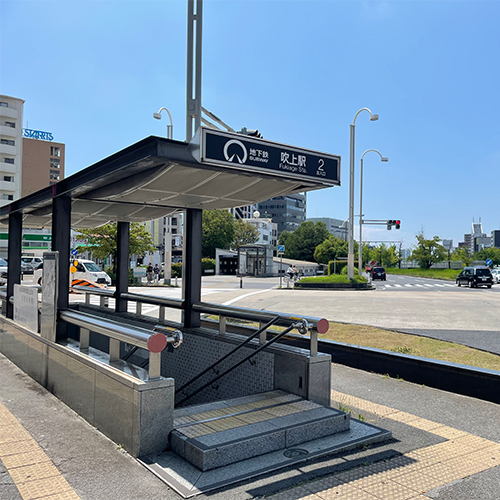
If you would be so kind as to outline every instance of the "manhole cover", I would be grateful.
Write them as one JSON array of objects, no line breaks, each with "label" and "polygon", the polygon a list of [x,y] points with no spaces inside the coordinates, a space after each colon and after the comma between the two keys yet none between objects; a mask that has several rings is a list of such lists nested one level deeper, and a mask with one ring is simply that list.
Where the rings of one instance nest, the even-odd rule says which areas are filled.
[{"label": "manhole cover", "polygon": [[301,449],[289,449],[284,452],[284,456],[288,458],[294,458],[298,456],[307,455],[309,452],[307,450]]}]

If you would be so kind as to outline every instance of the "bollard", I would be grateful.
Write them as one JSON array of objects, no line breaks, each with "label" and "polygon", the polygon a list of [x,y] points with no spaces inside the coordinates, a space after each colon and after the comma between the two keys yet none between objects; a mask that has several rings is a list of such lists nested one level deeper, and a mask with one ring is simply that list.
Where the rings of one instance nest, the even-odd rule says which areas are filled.
[{"label": "bollard", "polygon": [[240,277],[240,289],[244,288],[243,287],[243,279],[241,275]]}]

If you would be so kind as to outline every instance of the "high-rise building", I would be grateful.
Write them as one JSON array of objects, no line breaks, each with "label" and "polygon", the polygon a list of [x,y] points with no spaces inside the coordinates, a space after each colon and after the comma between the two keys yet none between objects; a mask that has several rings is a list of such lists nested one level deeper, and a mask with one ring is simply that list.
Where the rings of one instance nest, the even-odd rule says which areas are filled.
[{"label": "high-rise building", "polygon": [[[65,144],[52,142],[49,140],[23,137],[23,144],[22,169],[22,187],[21,194],[23,197],[55,183],[64,178],[65,164]],[[52,134],[44,133],[43,137],[52,137]],[[42,135],[38,134],[39,138]]]},{"label": "high-rise building", "polygon": [[491,233],[491,247],[495,247],[500,248],[500,230],[493,230]]},{"label": "high-rise building", "polygon": [[292,232],[300,226],[306,219],[306,194],[289,194],[291,195],[276,197],[258,204],[258,210],[262,218],[271,218],[273,222],[277,224],[278,236],[284,230]]},{"label": "high-rise building", "polygon": [[23,111],[24,100],[6,95],[0,95],[0,207],[21,197],[22,175],[22,160],[23,148],[22,133]]},{"label": "high-rise building", "polygon": [[236,220],[241,219],[246,219],[253,218],[254,216],[254,212],[258,210],[258,205],[256,204],[251,204],[253,205],[248,205],[240,207],[232,208],[228,209],[233,216]]}]

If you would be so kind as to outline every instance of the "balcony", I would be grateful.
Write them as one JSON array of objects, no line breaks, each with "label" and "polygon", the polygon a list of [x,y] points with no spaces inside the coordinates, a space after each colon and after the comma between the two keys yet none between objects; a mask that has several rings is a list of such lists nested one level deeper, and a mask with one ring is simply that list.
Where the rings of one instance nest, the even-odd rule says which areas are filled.
[{"label": "balcony", "polygon": [[0,180],[0,192],[5,192],[8,194],[14,194],[16,189],[16,183],[7,181]]},{"label": "balcony", "polygon": [[0,144],[0,153],[3,153],[8,155],[15,156],[17,155],[17,150],[16,146],[12,146],[4,144]]},{"label": "balcony", "polygon": [[17,119],[19,117],[19,113],[17,109],[9,107],[0,107],[0,118],[13,118]]},{"label": "balcony", "polygon": [[18,135],[18,129],[3,125],[1,125],[0,128],[0,135],[2,136],[6,136],[16,138]]}]

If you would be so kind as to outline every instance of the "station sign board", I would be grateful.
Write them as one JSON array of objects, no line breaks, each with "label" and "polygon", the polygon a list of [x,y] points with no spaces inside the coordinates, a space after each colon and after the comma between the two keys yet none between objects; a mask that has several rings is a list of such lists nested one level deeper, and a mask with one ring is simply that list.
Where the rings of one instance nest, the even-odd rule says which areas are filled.
[{"label": "station sign board", "polygon": [[199,153],[198,162],[208,164],[219,165],[242,171],[273,174],[293,179],[307,180],[329,185],[340,185],[340,156],[324,153],[247,136],[243,134],[233,133],[201,127],[199,133],[195,140],[199,140]]}]

